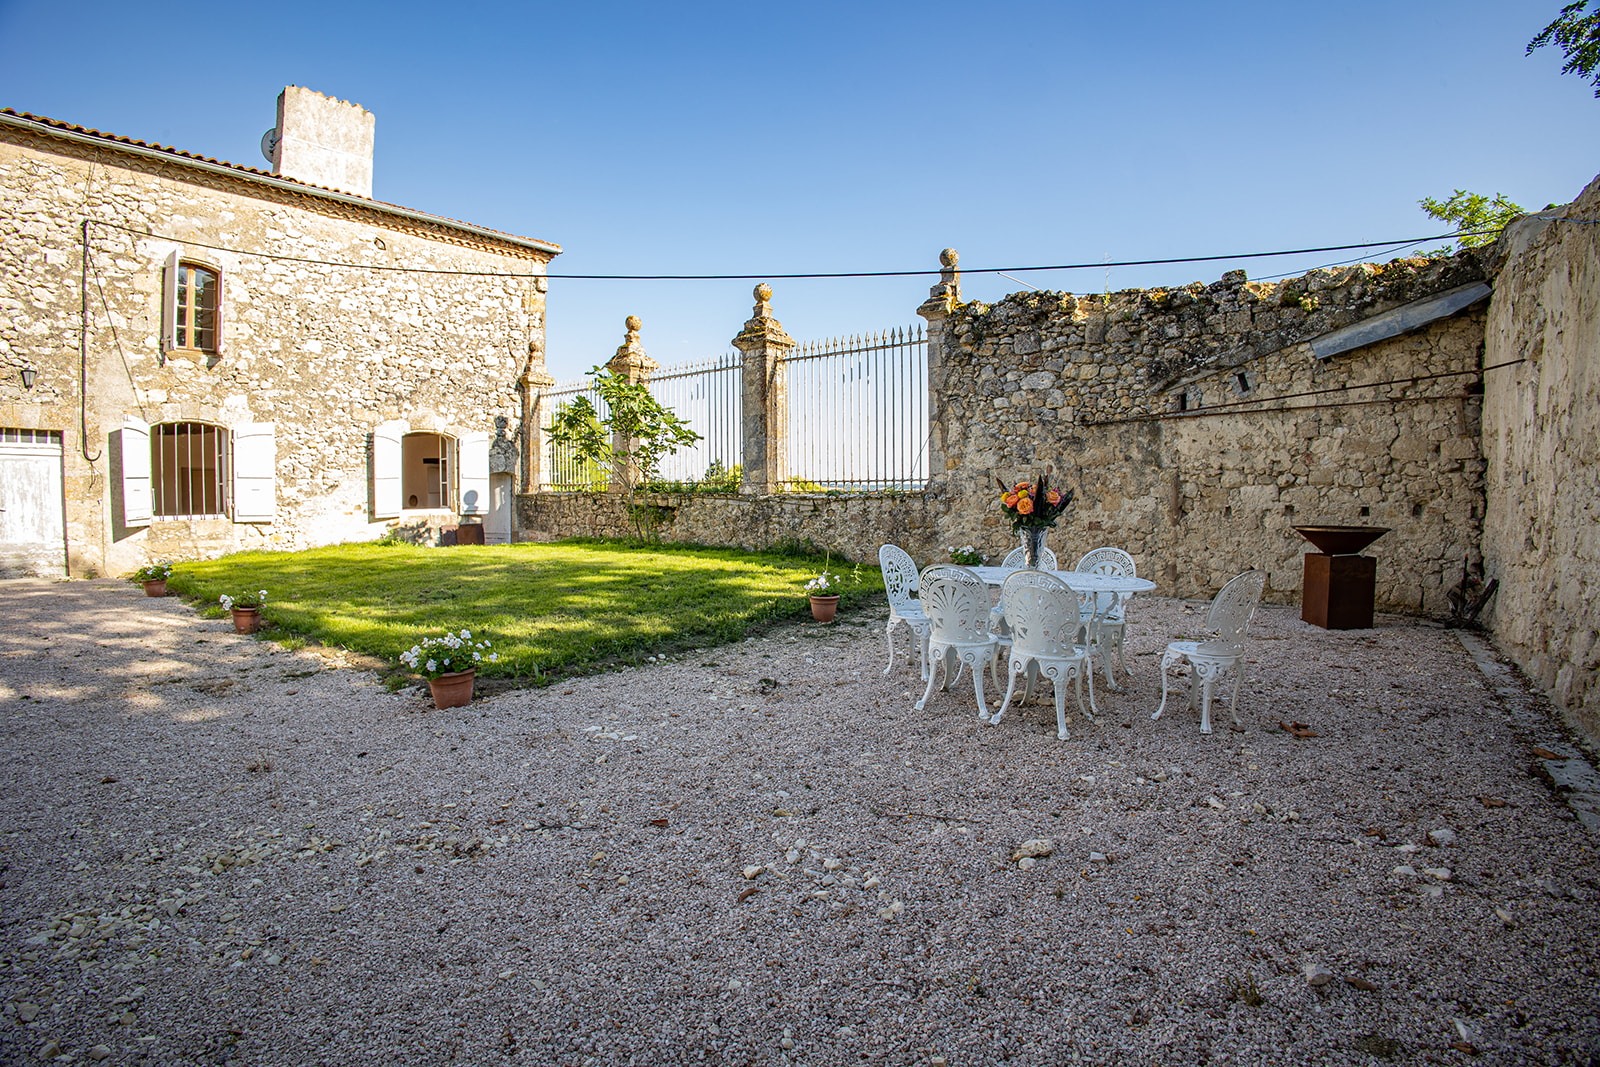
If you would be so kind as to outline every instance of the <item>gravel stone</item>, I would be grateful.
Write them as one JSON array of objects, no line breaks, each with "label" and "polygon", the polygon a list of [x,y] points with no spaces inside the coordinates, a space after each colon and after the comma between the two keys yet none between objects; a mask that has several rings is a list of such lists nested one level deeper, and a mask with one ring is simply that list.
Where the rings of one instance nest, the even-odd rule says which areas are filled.
[{"label": "gravel stone", "polygon": [[[494,696],[442,712],[416,687],[393,692],[339,649],[284,650],[123,582],[0,581],[0,834],[5,866],[0,875],[0,1062],[35,1062],[48,1041],[73,1062],[335,1065],[467,1063],[1210,1063],[1370,1065],[1373,1047],[1451,1063],[1459,1018],[1495,1063],[1583,1063],[1600,1037],[1600,932],[1594,837],[1527,767],[1527,740],[1450,630],[1380,614],[1372,631],[1321,631],[1270,604],[1256,611],[1239,704],[1247,732],[1205,735],[1181,698],[1155,723],[1160,650],[1196,624],[1183,602],[1142,597],[1129,604],[1124,690],[1095,690],[1102,713],[1059,742],[1049,689],[994,727],[975,718],[970,684],[936,693],[922,713],[914,664],[884,678],[883,615],[849,610],[828,627],[796,622],[711,652]],[[1450,882],[1394,877],[1416,854],[1388,847],[1454,826]],[[1080,841],[1116,863],[1045,863],[1016,878],[1017,842]],[[1309,986],[1304,961],[1382,987],[1378,996],[1345,981]],[[1278,722],[1308,722],[1316,738],[1292,737]]]}]

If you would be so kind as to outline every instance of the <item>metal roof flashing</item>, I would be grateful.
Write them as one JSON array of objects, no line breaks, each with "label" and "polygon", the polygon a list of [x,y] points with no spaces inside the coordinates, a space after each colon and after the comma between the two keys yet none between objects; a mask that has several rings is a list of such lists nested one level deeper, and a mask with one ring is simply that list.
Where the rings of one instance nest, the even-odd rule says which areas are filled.
[{"label": "metal roof flashing", "polygon": [[1314,358],[1324,361],[1334,356],[1418,330],[1434,322],[1451,316],[1489,297],[1493,290],[1485,281],[1467,284],[1403,305],[1367,319],[1313,338],[1309,342]]}]

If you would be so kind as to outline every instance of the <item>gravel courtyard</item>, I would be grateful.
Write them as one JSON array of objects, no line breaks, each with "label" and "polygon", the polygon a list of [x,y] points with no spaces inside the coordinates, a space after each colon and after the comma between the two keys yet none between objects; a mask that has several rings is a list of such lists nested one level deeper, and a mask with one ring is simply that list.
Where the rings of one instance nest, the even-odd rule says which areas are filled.
[{"label": "gravel courtyard", "polygon": [[[0,874],[0,1061],[130,1064],[1063,1064],[1579,1063],[1600,1046],[1600,881],[1595,838],[1530,770],[1531,748],[1561,734],[1528,728],[1532,694],[1507,702],[1451,631],[1385,615],[1371,631],[1321,632],[1280,606],[1257,611],[1238,733],[1221,707],[1209,737],[1181,702],[1155,723],[1160,648],[1198,623],[1203,604],[1141,597],[1130,607],[1130,679],[1123,693],[1097,692],[1102,714],[1058,741],[1049,696],[991,727],[977,720],[968,678],[918,712],[915,664],[885,677],[881,617],[866,611],[832,626],[786,625],[732,646],[536,690],[506,692],[443,713],[418,689],[394,692],[332,650],[287,651],[121,582],[0,581],[0,715],[4,715]],[[1043,838],[1050,852],[1018,863],[1018,846]]]}]

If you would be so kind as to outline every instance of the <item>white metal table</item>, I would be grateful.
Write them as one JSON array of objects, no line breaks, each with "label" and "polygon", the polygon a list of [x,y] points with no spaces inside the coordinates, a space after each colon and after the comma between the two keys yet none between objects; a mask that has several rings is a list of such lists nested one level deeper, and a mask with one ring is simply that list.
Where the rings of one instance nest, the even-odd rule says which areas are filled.
[{"label": "white metal table", "polygon": [[[1081,595],[1100,594],[1111,594],[1111,598],[1104,611],[1096,610],[1096,620],[1135,594],[1153,591],[1156,587],[1153,581],[1139,577],[1064,570],[1047,570],[1042,573],[1051,574],[1064,582],[1072,591]],[[1000,588],[1008,577],[1022,568],[996,566],[970,567],[991,588]],[[1108,658],[1105,664],[1107,683],[1111,689],[1120,691],[1121,687],[1115,682]]]}]

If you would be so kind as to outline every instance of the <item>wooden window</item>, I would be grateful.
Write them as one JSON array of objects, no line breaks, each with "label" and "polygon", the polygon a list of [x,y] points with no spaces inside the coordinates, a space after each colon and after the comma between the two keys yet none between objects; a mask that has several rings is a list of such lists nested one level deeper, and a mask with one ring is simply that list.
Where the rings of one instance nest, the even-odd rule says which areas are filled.
[{"label": "wooden window", "polygon": [[175,347],[212,352],[216,350],[216,326],[218,283],[218,273],[190,263],[180,263],[178,277]]},{"label": "wooden window", "polygon": [[181,351],[220,355],[222,350],[221,326],[223,303],[222,273],[214,267],[180,258],[176,250],[168,258],[164,272],[163,299],[163,349],[168,352]]}]

